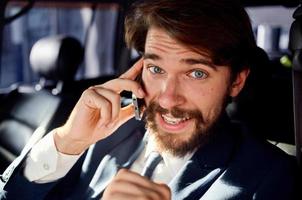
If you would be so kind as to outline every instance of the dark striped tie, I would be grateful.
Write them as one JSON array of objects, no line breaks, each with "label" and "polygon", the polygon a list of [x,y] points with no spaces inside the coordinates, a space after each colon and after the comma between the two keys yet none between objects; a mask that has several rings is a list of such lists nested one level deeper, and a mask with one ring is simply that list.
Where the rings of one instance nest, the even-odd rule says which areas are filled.
[{"label": "dark striped tie", "polygon": [[152,152],[148,157],[147,162],[146,160],[146,164],[141,174],[141,175],[146,177],[150,179],[151,179],[151,178],[156,167],[160,162],[163,159],[161,155],[157,152]]}]

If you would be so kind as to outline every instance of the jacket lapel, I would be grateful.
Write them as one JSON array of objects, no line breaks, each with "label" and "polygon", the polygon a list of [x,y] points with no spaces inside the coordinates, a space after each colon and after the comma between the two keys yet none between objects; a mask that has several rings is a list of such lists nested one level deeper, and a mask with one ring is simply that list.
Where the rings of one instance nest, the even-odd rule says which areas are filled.
[{"label": "jacket lapel", "polygon": [[[225,170],[236,149],[238,136],[236,136],[233,130],[229,128],[229,123],[223,123],[224,125],[217,129],[207,143],[196,151],[190,160],[186,163],[169,184],[173,195],[171,199],[200,199],[212,184]],[[144,127],[141,126],[131,131],[128,129],[120,132],[124,132],[122,138],[116,135],[119,139],[118,141],[110,142],[111,146],[104,151],[104,145],[97,144],[91,152],[91,158],[99,157],[104,159],[92,161],[94,162],[98,162],[97,169],[92,170],[91,174],[94,174],[89,181],[89,187],[85,196],[94,199],[100,199],[102,193],[108,184],[112,179],[120,168],[124,167],[128,168],[136,158],[133,154],[139,154],[143,148],[144,144]],[[95,154],[105,154],[105,156],[92,156]],[[89,173],[90,169],[86,168],[89,170],[85,173]],[[106,144],[108,146],[108,140]]]},{"label": "jacket lapel", "polygon": [[[106,141],[102,141],[93,146],[87,153],[82,169],[81,182],[86,184],[86,189],[84,199],[90,198],[91,199],[99,199],[103,191],[108,184],[116,174],[119,169],[123,167],[128,167],[130,160],[128,159],[136,159],[133,156],[134,152],[140,152],[143,148],[143,138],[145,131],[144,124],[138,123],[137,125],[137,121],[131,121],[125,126],[120,128],[117,132],[112,135],[113,137],[106,139]],[[87,189],[87,185],[89,186]]]},{"label": "jacket lapel", "polygon": [[169,187],[171,188],[173,196],[172,199],[176,200],[181,199],[200,199],[218,177],[224,172],[227,166],[234,154],[238,145],[238,136],[236,136],[235,131],[230,128],[229,123],[223,122],[224,125],[219,128],[218,127],[213,135],[209,140],[208,143],[198,149],[191,158],[178,173],[173,180],[169,183]]}]

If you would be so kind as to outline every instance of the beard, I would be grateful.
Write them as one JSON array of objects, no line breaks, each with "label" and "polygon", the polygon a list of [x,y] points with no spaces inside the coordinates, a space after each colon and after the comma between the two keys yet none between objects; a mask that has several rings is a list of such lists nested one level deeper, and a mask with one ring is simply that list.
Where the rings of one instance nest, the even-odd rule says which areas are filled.
[{"label": "beard", "polygon": [[[154,136],[157,147],[159,151],[163,152],[167,152],[175,156],[180,157],[192,152],[196,149],[208,142],[209,138],[212,134],[217,126],[217,122],[218,122],[223,112],[222,111],[225,107],[227,100],[227,96],[223,101],[222,105],[217,107],[214,111],[214,113],[211,118],[207,118],[207,119],[203,116],[202,112],[196,109],[192,110],[183,109],[175,107],[169,110],[162,108],[159,104],[154,101],[151,101],[149,106],[145,109],[145,119],[147,128],[152,136]],[[180,134],[176,134],[167,132],[160,130],[158,125],[156,122],[156,115],[159,114],[159,116],[170,113],[173,117],[178,118],[188,118],[194,121],[194,130],[188,133]]]}]

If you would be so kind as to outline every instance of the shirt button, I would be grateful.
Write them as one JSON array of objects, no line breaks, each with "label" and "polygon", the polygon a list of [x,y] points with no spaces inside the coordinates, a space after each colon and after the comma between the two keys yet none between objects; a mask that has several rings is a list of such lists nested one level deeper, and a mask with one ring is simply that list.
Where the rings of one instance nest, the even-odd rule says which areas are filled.
[{"label": "shirt button", "polygon": [[45,163],[44,162],[43,167],[45,170],[49,170],[50,167],[49,164]]}]

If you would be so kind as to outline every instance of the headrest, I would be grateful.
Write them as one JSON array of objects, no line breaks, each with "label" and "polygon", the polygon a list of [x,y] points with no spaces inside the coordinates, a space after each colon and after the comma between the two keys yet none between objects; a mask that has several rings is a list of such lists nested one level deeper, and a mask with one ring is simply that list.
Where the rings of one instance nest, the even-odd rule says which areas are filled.
[{"label": "headrest", "polygon": [[74,38],[69,36],[58,35],[56,36],[52,36],[38,40],[34,45],[30,53],[30,63],[33,71],[37,73],[41,76],[48,80],[62,81],[66,82],[74,80],[75,75],[77,70],[79,66],[83,60],[84,54],[84,50],[81,44],[78,40]]}]

